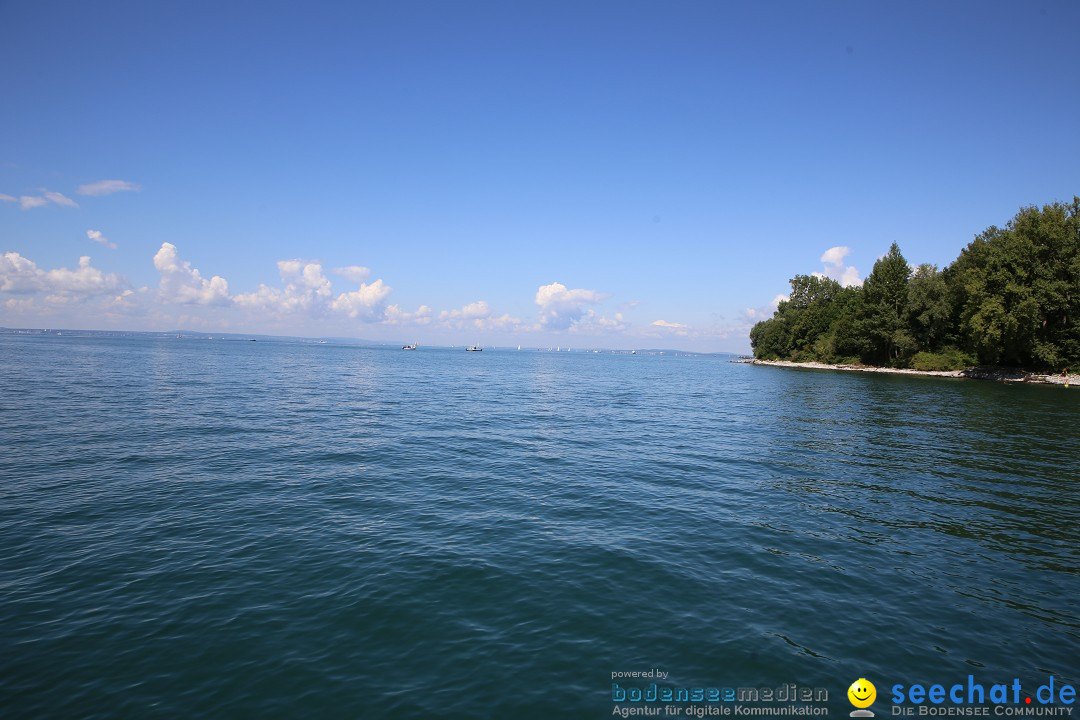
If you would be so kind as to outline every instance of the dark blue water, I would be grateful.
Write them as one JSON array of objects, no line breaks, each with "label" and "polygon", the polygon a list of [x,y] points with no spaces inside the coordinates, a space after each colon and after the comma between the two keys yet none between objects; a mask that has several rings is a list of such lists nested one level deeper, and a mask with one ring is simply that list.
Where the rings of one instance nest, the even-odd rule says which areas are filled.
[{"label": "dark blue water", "polygon": [[610,717],[612,672],[663,668],[673,686],[823,686],[834,717],[847,716],[846,686],[861,676],[878,684],[878,716],[887,715],[888,685],[962,681],[972,672],[987,685],[1019,678],[1031,691],[1053,674],[1059,684],[1080,682],[1080,389],[790,370],[730,364],[726,358],[383,349],[265,342],[0,336],[0,714],[4,717],[253,717],[476,718]]}]

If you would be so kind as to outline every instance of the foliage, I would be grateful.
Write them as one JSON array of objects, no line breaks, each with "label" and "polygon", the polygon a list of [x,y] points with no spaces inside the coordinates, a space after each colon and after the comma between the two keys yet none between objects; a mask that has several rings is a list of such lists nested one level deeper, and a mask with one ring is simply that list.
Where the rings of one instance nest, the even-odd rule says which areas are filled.
[{"label": "foliage", "polygon": [[972,356],[957,349],[950,347],[938,353],[923,351],[916,353],[911,360],[911,367],[918,370],[929,371],[947,371],[964,369],[976,365],[976,359]]},{"label": "foliage", "polygon": [[939,348],[946,339],[950,328],[952,309],[949,299],[944,274],[931,264],[921,264],[914,272],[910,279],[908,289],[907,320],[910,331],[918,347],[933,350]]},{"label": "foliage", "polygon": [[913,366],[922,369],[956,369],[980,363],[1049,369],[1080,363],[1080,200],[1074,196],[1072,203],[1023,208],[1003,229],[992,226],[977,236],[944,271],[927,263],[912,269],[895,243],[876,264],[861,287],[842,287],[837,281],[814,275],[799,275],[792,279],[790,299],[781,303],[771,319],[757,323],[749,334],[756,358],[841,362],[855,359],[870,365]]},{"label": "foliage", "polygon": [[915,349],[914,340],[908,330],[906,314],[908,303],[908,287],[911,269],[896,243],[893,243],[886,255],[877,261],[863,285],[862,329],[869,339],[869,353],[863,353],[866,361],[873,364],[895,364]]}]

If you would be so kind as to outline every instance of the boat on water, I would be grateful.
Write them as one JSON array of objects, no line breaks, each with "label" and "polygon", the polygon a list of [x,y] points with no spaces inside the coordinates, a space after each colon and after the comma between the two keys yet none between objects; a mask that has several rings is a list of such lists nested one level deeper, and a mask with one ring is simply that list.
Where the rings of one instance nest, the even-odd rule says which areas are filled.
[{"label": "boat on water", "polygon": [[466,348],[466,351],[473,352],[481,352],[482,348],[474,345]]},{"label": "boat on water", "polygon": [[406,345],[401,348],[404,350],[415,350],[417,349],[417,345],[414,341],[414,343],[407,345]]}]

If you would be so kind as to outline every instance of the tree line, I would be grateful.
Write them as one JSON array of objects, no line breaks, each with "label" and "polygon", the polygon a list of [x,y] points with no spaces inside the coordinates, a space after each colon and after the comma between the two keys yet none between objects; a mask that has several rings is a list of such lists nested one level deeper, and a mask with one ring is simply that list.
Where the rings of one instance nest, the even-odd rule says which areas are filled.
[{"label": "tree line", "polygon": [[780,303],[772,318],[756,323],[749,334],[756,358],[932,369],[958,369],[978,364],[1048,370],[1080,365],[1080,196],[1071,202],[1024,208],[1003,228],[992,226],[979,235],[944,270],[927,263],[912,268],[895,242],[859,287],[842,287],[837,281],[817,275],[799,275],[792,279],[790,298]]}]

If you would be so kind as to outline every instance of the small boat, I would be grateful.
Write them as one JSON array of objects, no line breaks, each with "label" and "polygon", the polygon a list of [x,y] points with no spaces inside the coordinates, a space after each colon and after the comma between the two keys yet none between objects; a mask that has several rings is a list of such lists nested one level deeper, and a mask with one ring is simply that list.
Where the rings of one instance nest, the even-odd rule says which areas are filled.
[{"label": "small boat", "polygon": [[415,350],[417,349],[417,345],[415,342],[411,344],[403,346],[402,349],[405,350]]},{"label": "small boat", "polygon": [[473,352],[481,352],[482,348],[474,345],[466,348],[466,351]]}]

